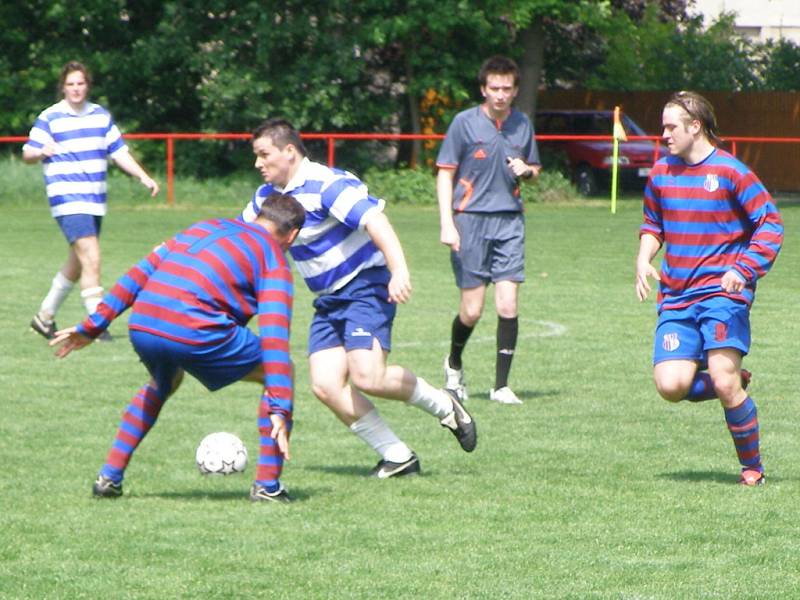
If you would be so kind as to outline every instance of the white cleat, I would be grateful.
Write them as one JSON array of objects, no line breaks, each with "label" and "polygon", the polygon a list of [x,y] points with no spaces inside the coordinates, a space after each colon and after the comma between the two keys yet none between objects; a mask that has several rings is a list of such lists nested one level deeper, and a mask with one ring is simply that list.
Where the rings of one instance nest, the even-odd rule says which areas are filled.
[{"label": "white cleat", "polygon": [[505,386],[496,390],[490,388],[489,395],[489,400],[503,404],[515,405],[524,404],[508,386]]},{"label": "white cleat", "polygon": [[455,392],[462,403],[467,401],[468,395],[464,381],[463,369],[454,369],[449,366],[449,357],[445,356],[443,367],[445,376],[445,383],[444,388]]}]

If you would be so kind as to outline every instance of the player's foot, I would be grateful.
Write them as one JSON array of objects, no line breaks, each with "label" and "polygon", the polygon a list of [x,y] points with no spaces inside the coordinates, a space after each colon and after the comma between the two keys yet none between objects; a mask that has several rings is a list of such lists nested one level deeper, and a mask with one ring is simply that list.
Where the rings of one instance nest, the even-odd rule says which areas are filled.
[{"label": "player's foot", "polygon": [[523,403],[507,385],[496,390],[494,389],[490,389],[489,394],[489,400],[503,404],[516,405]]},{"label": "player's foot", "polygon": [[30,324],[30,328],[35,332],[43,336],[45,339],[50,340],[54,338],[57,327],[54,320],[46,320],[41,317],[39,312],[33,318]]},{"label": "player's foot", "polygon": [[445,377],[445,388],[456,392],[459,399],[462,403],[467,401],[468,395],[465,385],[464,378],[463,369],[454,369],[449,366],[449,356],[445,357],[443,366]]},{"label": "player's foot", "polygon": [[747,469],[742,471],[738,483],[744,486],[761,486],[765,484],[766,480],[765,474],[761,471],[754,469]]},{"label": "player's foot", "polygon": [[99,498],[116,498],[123,495],[122,483],[116,483],[108,477],[99,474],[93,485],[92,492],[93,496]]},{"label": "player's foot", "polygon": [[115,341],[112,335],[106,330],[105,330],[95,338],[95,342],[103,343]]},{"label": "player's foot", "polygon": [[471,452],[475,449],[477,442],[477,434],[476,425],[470,414],[467,412],[459,400],[456,392],[450,388],[443,390],[451,396],[453,407],[453,411],[440,420],[440,424],[451,431],[457,439],[462,449],[467,452]]},{"label": "player's foot", "polygon": [[281,483],[279,489],[274,492],[268,492],[266,487],[254,483],[251,488],[249,499],[254,502],[291,503],[293,500]]},{"label": "player's foot", "polygon": [[416,454],[412,452],[411,456],[408,460],[401,462],[395,462],[384,460],[379,461],[377,465],[370,471],[370,477],[374,477],[380,479],[384,479],[393,477],[412,476],[420,473],[420,462]]},{"label": "player's foot", "polygon": [[746,390],[752,378],[752,373],[745,369],[741,369],[740,372],[742,389]]}]

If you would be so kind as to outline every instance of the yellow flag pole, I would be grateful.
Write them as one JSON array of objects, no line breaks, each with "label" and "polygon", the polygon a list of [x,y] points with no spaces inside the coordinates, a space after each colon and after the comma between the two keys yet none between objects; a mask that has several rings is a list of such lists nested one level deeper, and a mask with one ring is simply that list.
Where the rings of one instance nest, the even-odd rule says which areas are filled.
[{"label": "yellow flag pole", "polygon": [[620,106],[614,107],[613,126],[613,141],[612,164],[611,193],[611,213],[615,214],[616,210],[618,183],[618,167],[619,145],[620,140],[628,140],[620,119]]}]

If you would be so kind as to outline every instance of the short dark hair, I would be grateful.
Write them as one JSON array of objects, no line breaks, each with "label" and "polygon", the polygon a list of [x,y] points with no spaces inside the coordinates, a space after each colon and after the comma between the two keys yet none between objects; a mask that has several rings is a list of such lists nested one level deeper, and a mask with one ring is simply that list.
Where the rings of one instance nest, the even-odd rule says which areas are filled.
[{"label": "short dark hair", "polygon": [[59,78],[57,91],[59,95],[61,95],[67,76],[74,72],[80,72],[83,74],[87,84],[87,88],[91,88],[92,82],[92,77],[90,71],[83,63],[76,61],[68,61],[62,68]]},{"label": "short dark hair", "polygon": [[481,67],[478,75],[478,79],[481,87],[486,85],[489,74],[507,75],[511,74],[514,78],[514,86],[518,85],[520,74],[517,64],[511,59],[505,56],[499,55],[495,55],[485,60]]},{"label": "short dark hair", "polygon": [[693,120],[698,120],[707,139],[716,145],[720,145],[721,141],[719,136],[717,123],[713,106],[708,100],[696,92],[686,91],[681,91],[672,95],[665,105],[665,109],[668,106],[675,106],[681,108],[689,115],[689,119],[683,121],[687,124]]},{"label": "short dark hair", "polygon": [[253,132],[252,137],[253,141],[262,137],[269,137],[274,145],[281,149],[290,144],[294,145],[301,155],[307,156],[307,152],[301,139],[300,134],[288,120],[281,118],[271,118],[262,122]]},{"label": "short dark hair", "polygon": [[265,218],[275,224],[279,234],[284,235],[289,234],[292,230],[302,228],[304,223],[306,214],[304,209],[300,202],[290,195],[272,191],[265,199],[259,212],[259,217]]}]

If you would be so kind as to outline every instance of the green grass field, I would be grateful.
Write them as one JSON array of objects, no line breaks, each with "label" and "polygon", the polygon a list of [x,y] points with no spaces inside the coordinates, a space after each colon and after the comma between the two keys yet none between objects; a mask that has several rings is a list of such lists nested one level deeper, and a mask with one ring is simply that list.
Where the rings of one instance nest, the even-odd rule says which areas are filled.
[{"label": "green grass field", "polygon": [[[298,370],[293,457],[282,478],[298,501],[289,506],[253,505],[246,499],[253,465],[243,477],[203,478],[194,467],[194,448],[206,433],[222,430],[238,433],[255,455],[258,386],[239,383],[213,395],[188,378],[133,459],[125,483],[126,496],[116,501],[94,501],[89,488],[115,433],[120,413],[147,376],[126,339],[125,318],[113,325],[114,344],[93,346],[60,362],[27,325],[64,254],[65,244],[46,208],[39,169],[4,163],[0,254],[0,380],[3,406],[0,432],[0,598],[591,598],[800,598],[800,450],[797,365],[800,206],[782,206],[788,234],[781,258],[760,287],[753,314],[754,348],[744,364],[755,373],[751,391],[759,406],[768,485],[748,490],[735,485],[739,467],[718,403],[670,405],[657,397],[651,379],[650,359],[655,312],[653,300],[638,304],[632,285],[641,204],[635,199],[623,200],[615,217],[597,201],[583,205],[531,205],[528,210],[527,282],[522,289],[521,332],[511,383],[526,403],[520,407],[489,404],[486,391],[493,385],[494,316],[489,308],[465,354],[471,409],[478,423],[479,448],[468,456],[430,416],[394,402],[376,401],[384,417],[421,457],[423,476],[408,480],[375,481],[365,476],[378,459],[310,395],[304,351],[311,298],[298,280],[292,347]],[[435,209],[390,205],[388,211],[405,246],[415,287],[414,299],[398,312],[391,358],[438,385],[457,296],[446,251],[439,244]],[[155,244],[202,217],[235,215],[259,181],[225,185],[178,182],[176,207],[148,200],[140,187],[115,176],[103,236],[104,283],[108,286]],[[58,315],[59,326],[71,325],[83,316],[76,294]],[[34,183],[10,185],[21,177]]]}]

